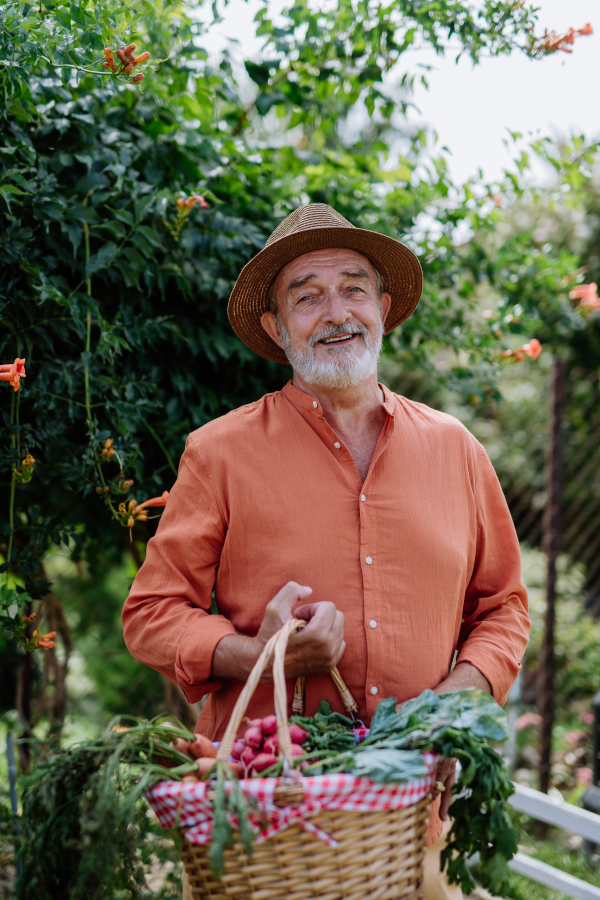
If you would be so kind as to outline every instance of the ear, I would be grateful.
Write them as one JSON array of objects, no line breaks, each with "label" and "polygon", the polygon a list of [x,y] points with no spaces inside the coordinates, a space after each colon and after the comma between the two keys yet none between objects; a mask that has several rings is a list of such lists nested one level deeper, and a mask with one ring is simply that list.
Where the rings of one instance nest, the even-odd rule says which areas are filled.
[{"label": "ear", "polygon": [[386,320],[391,306],[391,295],[385,291],[381,296],[380,303],[380,311],[382,323],[385,325]]},{"label": "ear", "polygon": [[268,311],[261,315],[261,323],[263,328],[269,337],[281,348],[283,348],[280,331],[275,315],[272,312]]}]

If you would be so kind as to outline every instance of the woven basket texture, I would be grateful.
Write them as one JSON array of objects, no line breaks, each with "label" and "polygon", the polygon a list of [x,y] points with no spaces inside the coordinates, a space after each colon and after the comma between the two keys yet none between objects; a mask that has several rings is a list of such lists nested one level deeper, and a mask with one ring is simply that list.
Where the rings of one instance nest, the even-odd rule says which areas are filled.
[{"label": "woven basket texture", "polygon": [[310,900],[421,900],[426,835],[430,798],[426,797],[417,803],[397,810],[360,812],[356,811],[327,811],[311,818],[311,822],[338,841],[337,848],[330,848],[315,836],[296,825],[255,846],[253,856],[249,860],[240,844],[225,852],[225,873],[221,882],[213,876],[208,864],[208,845],[193,846],[184,839],[182,853],[192,900]]},{"label": "woven basket texture", "polygon": [[252,350],[265,358],[288,365],[284,351],[275,344],[262,328],[260,317],[268,309],[268,290],[280,270],[298,256],[312,251],[330,248],[344,248],[357,251],[369,259],[381,274],[385,290],[391,294],[392,302],[385,325],[386,335],[410,316],[419,301],[422,289],[422,274],[420,264],[412,251],[397,240],[377,232],[355,227],[336,211],[325,204],[311,204],[296,209],[280,224],[267,241],[265,247],[244,267],[237,280],[228,304],[228,313],[231,324],[238,337]]}]

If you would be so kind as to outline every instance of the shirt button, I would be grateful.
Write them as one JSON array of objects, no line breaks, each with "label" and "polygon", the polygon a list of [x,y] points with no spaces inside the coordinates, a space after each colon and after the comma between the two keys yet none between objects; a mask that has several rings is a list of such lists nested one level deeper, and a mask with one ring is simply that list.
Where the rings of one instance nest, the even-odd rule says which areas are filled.
[{"label": "shirt button", "polygon": [[378,687],[376,686],[372,686],[370,691],[372,695],[377,695],[378,693]]},{"label": "shirt button", "polygon": [[371,557],[369,556],[367,556],[366,559],[366,563],[370,565],[371,565],[373,561]]},{"label": "shirt button", "polygon": [[363,494],[362,493],[360,498],[362,502],[365,502],[366,500],[366,496]]},{"label": "shirt button", "polygon": [[317,401],[313,401],[313,406],[315,409],[319,406],[318,405]]},{"label": "shirt button", "polygon": [[334,446],[336,449],[340,449],[341,446],[339,442],[334,442]]},{"label": "shirt button", "polygon": [[377,624],[376,620],[372,619],[369,624],[372,629],[376,628]]}]

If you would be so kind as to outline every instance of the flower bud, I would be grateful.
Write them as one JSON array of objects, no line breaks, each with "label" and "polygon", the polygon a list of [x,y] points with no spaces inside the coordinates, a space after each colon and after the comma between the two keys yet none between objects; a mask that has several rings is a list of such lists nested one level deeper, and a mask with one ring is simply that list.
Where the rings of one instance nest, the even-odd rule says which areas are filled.
[{"label": "flower bud", "polygon": [[104,446],[107,450],[108,449],[112,446],[114,442],[112,438],[109,438],[105,441]]},{"label": "flower bud", "polygon": [[180,208],[186,207],[185,206],[186,201],[182,198],[178,198],[177,201],[177,206]]},{"label": "flower bud", "polygon": [[137,84],[141,82],[144,78],[145,77],[143,73],[139,73],[134,76],[132,80],[134,84]]},{"label": "flower bud", "polygon": [[124,490],[128,490],[132,485],[133,487],[134,481],[130,479],[123,482],[122,486]]},{"label": "flower bud", "polygon": [[110,63],[106,61],[105,60],[102,64],[102,66],[106,69],[110,69],[111,67]]},{"label": "flower bud", "polygon": [[127,524],[128,527],[131,528],[134,526],[134,520],[133,516],[129,516]]},{"label": "flower bud", "polygon": [[136,65],[140,63],[142,63],[150,59],[151,55],[148,51],[145,51],[138,56],[134,58],[133,62],[135,66]]},{"label": "flower bud", "polygon": [[124,50],[126,56],[129,56],[133,54],[137,47],[137,43],[131,43],[131,44],[127,46]]},{"label": "flower bud", "polygon": [[125,61],[125,54],[124,52],[125,48],[121,46],[120,50],[117,51],[117,55],[119,59],[123,62]]},{"label": "flower bud", "polygon": [[115,450],[111,448],[107,450],[107,455],[110,459],[115,454]]},{"label": "flower bud", "polygon": [[95,489],[97,494],[101,494],[102,492],[102,488],[98,486],[97,485],[96,489]]},{"label": "flower bud", "polygon": [[112,50],[109,48],[105,48],[104,51],[106,59],[109,63],[112,63],[113,57]]},{"label": "flower bud", "polygon": [[136,517],[138,521],[147,521],[147,515],[145,512],[143,512],[139,514]]},{"label": "flower bud", "polygon": [[128,510],[130,511],[133,510],[136,505],[136,503],[135,499],[131,499],[129,502],[128,506]]},{"label": "flower bud", "polygon": [[133,68],[133,64],[128,64],[130,65],[125,66],[124,70],[124,74],[130,74]]},{"label": "flower bud", "polygon": [[107,485],[105,485],[103,489],[104,492],[108,492],[109,490],[109,486]]}]

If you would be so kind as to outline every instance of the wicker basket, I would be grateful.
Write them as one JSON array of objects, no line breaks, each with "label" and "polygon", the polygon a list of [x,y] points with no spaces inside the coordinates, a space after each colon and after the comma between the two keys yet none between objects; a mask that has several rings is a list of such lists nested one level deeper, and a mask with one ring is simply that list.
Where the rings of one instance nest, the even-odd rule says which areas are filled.
[{"label": "wicker basket", "polygon": [[[195,846],[183,839],[182,857],[187,877],[187,894],[194,900],[326,900],[418,900],[422,897],[423,866],[430,797],[426,797],[412,805],[398,809],[382,811],[328,811],[315,815],[310,821],[334,838],[339,846],[331,848],[295,824],[254,847],[253,858],[248,858],[240,844],[225,852],[225,873],[221,881],[215,878],[209,867],[207,845]],[[287,715],[287,697],[284,670],[284,659],[289,635],[304,626],[304,622],[292,619],[267,643],[238,700],[219,750],[218,758],[227,760],[251,697],[272,655],[279,745],[283,758],[291,762],[291,744]],[[275,802],[281,806],[297,806],[302,798],[301,782],[281,778],[275,792]]]}]

